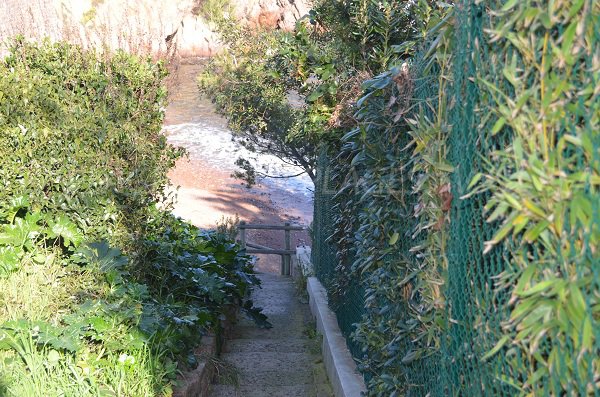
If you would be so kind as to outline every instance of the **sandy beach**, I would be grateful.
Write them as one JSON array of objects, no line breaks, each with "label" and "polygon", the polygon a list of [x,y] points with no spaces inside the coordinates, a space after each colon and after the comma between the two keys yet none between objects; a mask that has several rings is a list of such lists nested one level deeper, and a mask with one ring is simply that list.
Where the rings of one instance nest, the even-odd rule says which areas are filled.
[{"label": "sandy beach", "polygon": [[[177,196],[173,213],[202,228],[211,228],[223,217],[231,217],[238,215],[240,219],[249,223],[268,224],[282,224],[286,222],[308,225],[312,219],[312,206],[310,200],[304,196],[271,186],[267,183],[261,183],[251,188],[244,187],[242,182],[231,177],[232,169],[220,167],[207,159],[192,154],[177,161],[176,167],[168,174],[172,184],[172,190]],[[170,91],[169,104],[166,110],[165,127],[189,123],[195,123],[208,119],[213,123],[224,125],[225,121],[217,116],[207,101],[201,101],[195,83],[195,76],[200,69],[201,65],[181,65],[174,78],[175,82]],[[283,231],[248,231],[248,241],[273,248],[284,248]],[[259,258],[258,270],[268,272],[279,272],[280,256],[262,254]],[[310,240],[307,232],[293,232],[292,237],[292,246],[304,244],[310,245]]]}]

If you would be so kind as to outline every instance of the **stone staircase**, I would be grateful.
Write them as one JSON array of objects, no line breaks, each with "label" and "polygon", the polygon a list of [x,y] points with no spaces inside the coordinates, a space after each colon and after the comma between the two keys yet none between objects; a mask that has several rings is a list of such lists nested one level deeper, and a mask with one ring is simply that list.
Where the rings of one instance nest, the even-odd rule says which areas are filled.
[{"label": "stone staircase", "polygon": [[291,278],[266,273],[258,275],[262,281],[262,288],[254,291],[252,297],[256,306],[261,307],[273,325],[271,329],[258,329],[250,319],[240,318],[230,338],[225,343],[221,360],[234,368],[237,378],[237,384],[231,384],[230,377],[216,377],[215,382],[211,387],[211,397],[332,397],[333,393],[326,375],[320,352],[319,341],[315,334],[308,305],[300,302]]}]

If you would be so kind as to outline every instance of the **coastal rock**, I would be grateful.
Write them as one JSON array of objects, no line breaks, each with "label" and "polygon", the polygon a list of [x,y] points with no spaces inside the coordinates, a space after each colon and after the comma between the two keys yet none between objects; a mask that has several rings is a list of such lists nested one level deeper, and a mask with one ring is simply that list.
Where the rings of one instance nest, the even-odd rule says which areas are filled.
[{"label": "coastal rock", "polygon": [[[182,58],[212,56],[221,48],[217,35],[208,22],[197,14],[204,0],[179,0],[167,1],[145,0],[32,0],[27,2],[20,0],[3,0],[0,4],[0,41],[20,34],[31,40],[39,40],[46,37],[52,40],[64,40],[99,50],[120,48],[137,54],[148,54],[158,57],[178,57]],[[296,21],[307,13],[309,9],[308,0],[232,0],[235,18],[252,28],[293,29]]]}]

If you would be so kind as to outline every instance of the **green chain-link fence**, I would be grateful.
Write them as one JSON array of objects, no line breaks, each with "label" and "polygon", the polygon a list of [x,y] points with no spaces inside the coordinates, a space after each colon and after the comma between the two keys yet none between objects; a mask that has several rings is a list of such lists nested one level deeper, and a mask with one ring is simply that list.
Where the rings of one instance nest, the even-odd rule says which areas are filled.
[{"label": "green chain-link fence", "polygon": [[316,182],[315,191],[313,230],[313,240],[312,261],[315,265],[315,272],[317,277],[330,293],[335,290],[334,294],[329,293],[330,303],[337,316],[338,323],[343,334],[346,338],[348,346],[354,357],[361,357],[361,347],[351,336],[355,324],[359,322],[364,312],[364,291],[360,284],[360,280],[356,278],[350,279],[341,289],[338,283],[340,279],[340,267],[351,264],[353,257],[342,258],[338,256],[336,246],[332,238],[335,227],[335,218],[338,212],[338,208],[334,199],[335,193],[331,162],[324,150],[320,154],[317,170],[318,178]]},{"label": "green chain-link fence", "polygon": [[[497,89],[512,95],[513,89],[505,77],[499,54],[506,54],[506,49],[488,40],[485,29],[491,25],[487,7],[499,9],[503,3],[496,1],[483,2],[463,1],[457,4],[453,57],[452,81],[447,92],[451,106],[448,115],[451,127],[447,137],[448,160],[454,167],[451,177],[452,202],[446,251],[448,267],[444,275],[443,293],[445,304],[439,350],[427,356],[381,364],[376,373],[365,371],[367,377],[385,375],[392,366],[404,375],[401,379],[390,377],[390,382],[405,382],[401,388],[407,396],[600,396],[600,379],[597,366],[600,353],[600,328],[572,320],[587,315],[591,324],[599,324],[596,306],[600,304],[600,265],[597,247],[592,246],[599,228],[577,222],[577,215],[572,215],[571,241],[571,252],[557,252],[557,259],[546,264],[549,273],[565,264],[565,299],[576,299],[579,312],[561,313],[558,306],[552,306],[556,295],[550,291],[537,302],[529,303],[540,307],[528,320],[543,323],[543,312],[564,324],[564,331],[557,332],[554,340],[538,328],[539,339],[525,336],[521,345],[501,340],[508,335],[514,340],[523,328],[509,329],[515,307],[510,288],[501,288],[498,281],[507,274],[521,275],[514,260],[518,251],[530,266],[548,253],[538,246],[509,242],[484,254],[485,242],[492,240],[502,222],[486,222],[489,213],[484,209],[490,193],[463,198],[474,175],[486,171],[486,163],[496,150],[512,145],[514,137],[510,127],[490,134],[497,119],[487,113],[498,104],[477,79],[484,74]],[[356,325],[374,313],[365,310],[365,289],[373,279],[373,271],[368,275],[350,270],[358,252],[346,249],[341,255],[336,238],[336,219],[354,199],[336,192],[332,172],[338,159],[328,156],[324,150],[319,159],[315,197],[313,261],[317,276],[329,291],[333,309],[353,355],[359,361],[375,353],[362,348],[351,335]],[[400,201],[384,196],[373,196],[371,208],[359,207],[355,215],[357,224],[386,206],[397,206],[398,218],[381,220],[380,227],[385,231],[403,230],[394,251],[377,258],[385,266],[401,261],[419,261],[410,249],[419,242],[411,237],[415,223],[411,211],[415,203],[409,182],[400,179],[388,183],[404,193]],[[557,135],[556,140],[564,134],[577,135],[582,127],[588,130],[598,123],[598,96],[569,110],[572,118]],[[390,148],[384,160],[375,164],[377,168],[358,173],[357,179],[399,177],[385,172],[411,161],[407,151]],[[578,157],[581,168],[600,163],[600,133],[589,134],[588,151],[573,149],[572,156]],[[394,322],[410,325],[410,313],[405,301],[390,302],[383,299],[375,305],[392,307],[383,316]],[[435,78],[424,78],[415,80],[413,102],[418,103],[436,96]],[[600,225],[600,199],[592,183],[588,181],[586,211],[594,220],[591,225]],[[591,56],[576,72],[590,82],[598,68]],[[391,336],[390,348],[402,351],[399,357],[409,357],[413,346],[406,341],[396,343]],[[388,136],[368,136],[369,145],[385,147],[392,141]],[[402,149],[409,141],[400,137],[393,145]],[[593,345],[585,349],[577,348],[585,338]],[[356,230],[357,239],[373,229]],[[496,345],[498,354],[488,355]],[[378,280],[383,284],[390,281],[382,277]],[[593,2],[586,1],[586,7],[592,7]],[[418,59],[411,68],[418,69]],[[420,299],[412,295],[406,299]],[[526,343],[530,350],[521,348]]]}]

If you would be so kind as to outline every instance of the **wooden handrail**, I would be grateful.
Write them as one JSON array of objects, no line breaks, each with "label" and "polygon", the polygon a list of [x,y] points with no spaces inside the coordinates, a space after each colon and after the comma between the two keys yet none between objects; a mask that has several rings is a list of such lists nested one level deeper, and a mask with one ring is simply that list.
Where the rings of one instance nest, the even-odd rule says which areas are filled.
[{"label": "wooden handrail", "polygon": [[252,254],[272,254],[281,255],[285,257],[292,255],[296,253],[296,251],[290,250],[267,249],[257,249],[247,248],[245,253]]},{"label": "wooden handrail", "polygon": [[[241,245],[246,251],[249,254],[272,254],[281,255],[282,262],[281,267],[281,275],[291,275],[291,255],[295,255],[296,251],[291,249],[291,231],[299,231],[306,230],[306,227],[302,226],[293,226],[287,222],[283,225],[250,224],[248,224],[243,220],[238,226],[240,238],[239,240]],[[283,230],[285,234],[284,239],[285,249],[273,249],[260,245],[247,242],[246,235],[246,231],[250,229],[257,230]]]},{"label": "wooden handrail", "polygon": [[241,222],[238,226],[239,229],[244,229],[267,230],[284,230],[289,231],[287,230],[301,231],[307,228],[303,226],[285,225],[277,225],[255,224],[248,224]]}]

